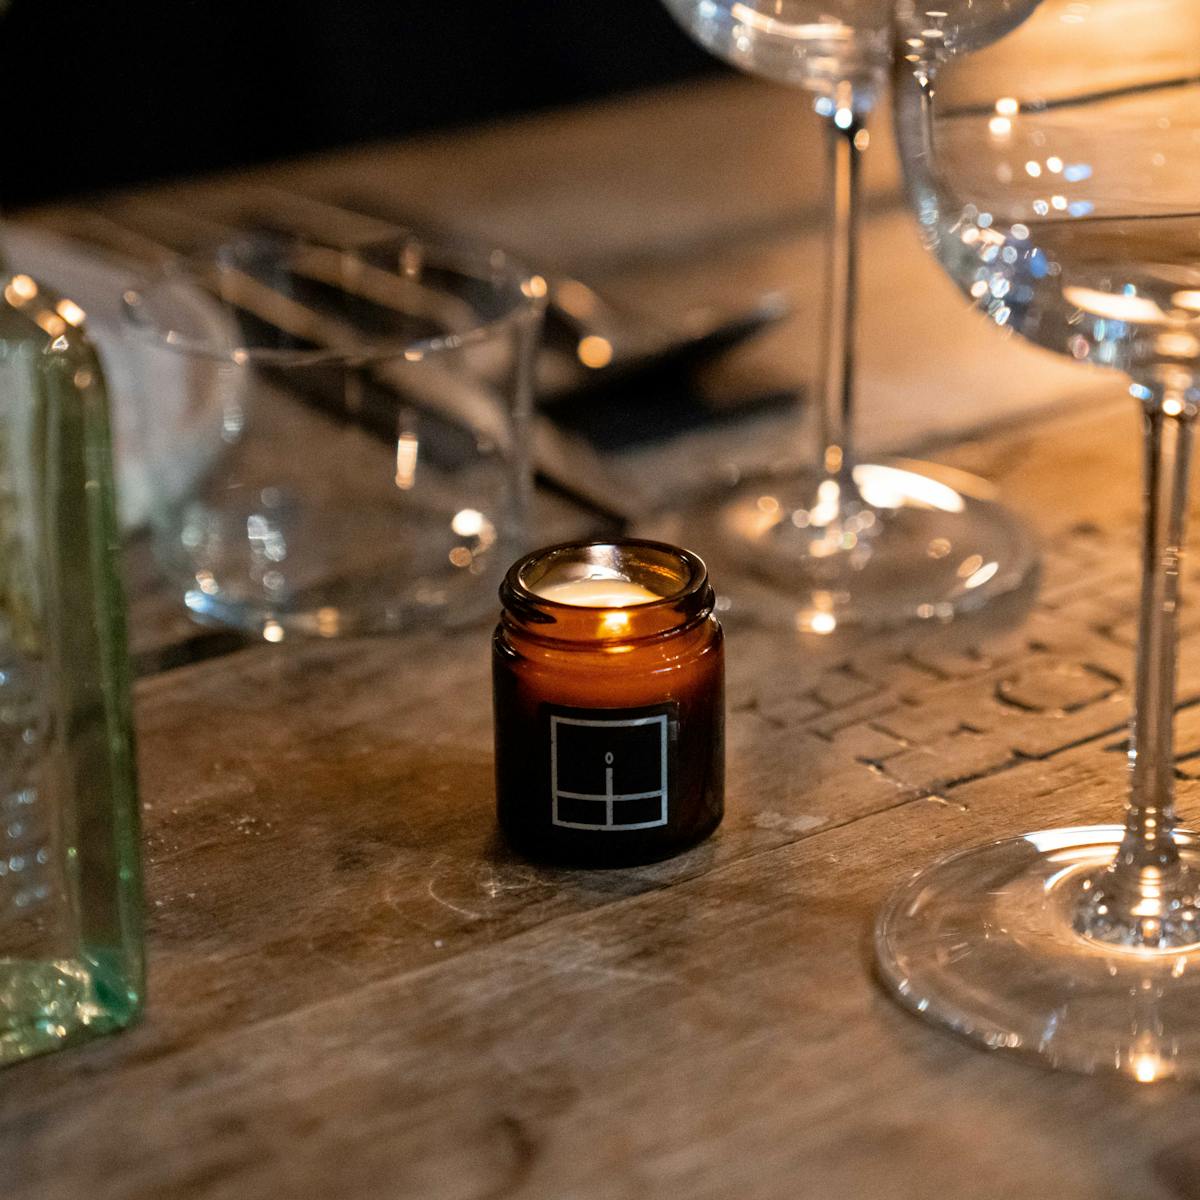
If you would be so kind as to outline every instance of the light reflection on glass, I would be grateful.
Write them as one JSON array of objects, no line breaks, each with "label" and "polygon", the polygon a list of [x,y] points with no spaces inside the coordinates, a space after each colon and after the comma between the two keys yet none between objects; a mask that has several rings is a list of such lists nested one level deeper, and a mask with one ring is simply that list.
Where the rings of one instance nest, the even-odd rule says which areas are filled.
[{"label": "light reflection on glass", "polygon": [[557,307],[579,320],[590,318],[594,313],[597,306],[597,297],[593,290],[579,280],[565,279],[557,283],[554,300]]},{"label": "light reflection on glass", "polygon": [[38,295],[38,287],[32,278],[24,274],[17,274],[12,277],[9,286],[16,297],[23,302],[32,299]]},{"label": "light reflection on glass", "polygon": [[1094,826],[1084,828],[1043,830],[1024,834],[1022,839],[1028,842],[1040,853],[1047,854],[1066,849],[1076,849],[1082,845],[1112,845],[1119,840],[1120,831],[1111,826]]},{"label": "light reflection on glass", "polygon": [[[1177,358],[1191,361],[1200,358],[1200,341],[1190,332],[1180,330],[1178,331],[1166,331],[1158,334],[1154,341],[1154,347],[1161,358]],[[1164,411],[1168,411],[1164,402]]]},{"label": "light reflection on glass", "polygon": [[966,579],[978,571],[983,565],[983,559],[979,554],[974,554],[963,560],[956,571],[960,578]]},{"label": "light reflection on glass", "polygon": [[419,447],[419,439],[415,433],[405,432],[400,435],[397,441],[396,456],[395,485],[401,490],[410,490],[415,484]]},{"label": "light reflection on glass", "polygon": [[834,479],[825,479],[819,485],[817,491],[817,501],[808,512],[809,524],[819,527],[827,526],[838,517],[840,509],[840,486]]},{"label": "light reflection on glass", "polygon": [[1131,1061],[1132,1071],[1135,1079],[1140,1083],[1151,1083],[1163,1076],[1163,1065],[1161,1057],[1157,1053],[1149,1052],[1134,1054]]},{"label": "light reflection on glass", "polygon": [[601,619],[601,626],[604,636],[611,637],[621,636],[628,633],[630,628],[630,619],[629,614],[619,611],[610,611],[605,613]]},{"label": "light reflection on glass", "polygon": [[60,337],[65,331],[67,327],[66,322],[55,313],[43,310],[34,316],[34,321],[45,333],[54,338]]},{"label": "light reflection on glass", "polygon": [[68,324],[74,327],[78,327],[82,325],[86,317],[84,310],[75,302],[64,297],[56,304],[56,311]]},{"label": "light reflection on glass", "polygon": [[854,478],[866,502],[876,508],[890,509],[914,503],[947,512],[961,512],[964,507],[963,499],[954,489],[927,476],[879,465],[861,465],[854,470]]},{"label": "light reflection on glass", "polygon": [[464,509],[457,512],[451,522],[451,528],[458,536],[467,537],[477,536],[484,527],[485,519],[482,513],[474,509]]},{"label": "light reflection on glass", "polygon": [[592,334],[581,339],[577,347],[577,357],[582,364],[591,369],[601,369],[609,365],[613,357],[613,348],[611,342],[607,339],[598,335]]},{"label": "light reflection on glass", "polygon": [[530,298],[535,299],[539,299],[543,298],[547,295],[548,291],[546,280],[541,275],[532,275],[527,281],[523,282],[521,286],[524,294]]},{"label": "light reflection on glass", "polygon": [[1156,302],[1148,298],[1127,294],[1116,294],[1079,286],[1065,286],[1062,293],[1067,302],[1093,315],[1138,324],[1159,324],[1166,320],[1166,315]]},{"label": "light reflection on glass", "polygon": [[993,561],[983,565],[968,578],[964,582],[964,589],[974,589],[981,586],[994,577],[999,568],[999,564]]}]

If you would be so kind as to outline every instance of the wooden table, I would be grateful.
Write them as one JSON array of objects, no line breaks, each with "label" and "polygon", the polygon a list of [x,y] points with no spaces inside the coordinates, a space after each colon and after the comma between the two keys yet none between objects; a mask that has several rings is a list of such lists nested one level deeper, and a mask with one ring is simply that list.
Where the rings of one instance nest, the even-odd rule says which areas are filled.
[{"label": "wooden table", "polygon": [[[147,670],[137,694],[147,853],[151,1005],[138,1030],[5,1072],[0,1107],[4,1200],[263,1200],[279,1198],[466,1200],[1055,1197],[1059,1200],[1166,1200],[1200,1196],[1200,1094],[1175,1086],[1053,1075],[1026,1061],[983,1053],[908,1017],[871,979],[871,919],[890,887],[930,857],[992,837],[1061,822],[1112,820],[1121,802],[1135,584],[1138,426],[1118,382],[1076,372],[983,327],[912,248],[886,154],[879,155],[866,309],[867,434],[882,444],[941,443],[941,458],[994,479],[1045,540],[1041,593],[936,634],[808,644],[740,626],[729,629],[729,813],[716,838],[672,862],[617,873],[538,869],[509,855],[493,830],[487,632],[276,646],[205,642],[205,662],[179,646],[197,635],[138,574],[134,629]],[[247,178],[199,183],[118,202],[127,212],[174,204],[214,212],[253,182],[338,197],[349,183],[575,268],[647,302],[783,284],[812,249],[811,128],[800,98],[745,82],[725,82],[438,140],[340,155]],[[1178,744],[1182,810],[1200,816],[1200,637],[1186,612]],[[887,320],[916,293],[929,305],[929,349],[918,354]],[[888,419],[889,372],[930,410]],[[811,318],[814,298],[802,283],[794,334]],[[773,368],[811,341],[779,337]]]}]

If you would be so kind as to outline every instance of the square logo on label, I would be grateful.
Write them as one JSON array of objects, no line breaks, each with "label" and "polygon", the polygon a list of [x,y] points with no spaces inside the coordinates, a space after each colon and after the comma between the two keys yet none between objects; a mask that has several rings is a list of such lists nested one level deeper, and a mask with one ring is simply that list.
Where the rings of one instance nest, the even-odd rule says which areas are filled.
[{"label": "square logo on label", "polygon": [[555,826],[593,831],[619,832],[664,826],[668,820],[668,713],[607,718],[550,714],[552,822]]}]

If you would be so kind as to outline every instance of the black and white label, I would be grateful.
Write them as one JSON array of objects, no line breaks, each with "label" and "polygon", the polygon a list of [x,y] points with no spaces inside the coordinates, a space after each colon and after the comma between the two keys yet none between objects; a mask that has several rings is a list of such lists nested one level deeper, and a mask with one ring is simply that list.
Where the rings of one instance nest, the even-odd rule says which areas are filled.
[{"label": "black and white label", "polygon": [[600,832],[617,832],[649,829],[667,825],[670,806],[672,722],[676,717],[673,703],[645,708],[616,710],[548,709],[552,824],[557,827]]}]

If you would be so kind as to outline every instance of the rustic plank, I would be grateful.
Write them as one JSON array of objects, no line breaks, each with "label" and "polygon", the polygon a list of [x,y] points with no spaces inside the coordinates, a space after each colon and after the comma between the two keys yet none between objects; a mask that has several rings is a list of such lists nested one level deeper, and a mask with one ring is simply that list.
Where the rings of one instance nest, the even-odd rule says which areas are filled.
[{"label": "rustic plank", "polygon": [[[152,1000],[146,1023],[129,1034],[18,1067],[0,1098],[0,1150],[11,1200],[91,1195],[99,1200],[272,1200],[287,1196],[562,1199],[940,1196],[1179,1200],[1200,1196],[1200,1094],[1065,1077],[983,1055],[908,1018],[878,993],[870,978],[868,930],[880,900],[906,870],[942,851],[1034,825],[1110,819],[1120,802],[1135,576],[1137,432],[1132,411],[1109,402],[1118,385],[1057,376],[1043,394],[1078,411],[947,449],[946,460],[994,478],[1045,539],[1044,589],[979,620],[914,634],[798,645],[735,624],[729,630],[729,818],[715,839],[674,861],[627,872],[568,872],[524,864],[496,841],[491,803],[486,631],[252,649],[145,677],[136,690],[147,836]],[[803,97],[738,81],[413,146],[350,153],[248,177],[330,196],[387,186],[419,215],[459,211],[462,226],[571,264],[606,266],[646,303],[752,291],[785,275],[808,211],[793,186],[815,151],[798,136]],[[1181,676],[1178,767],[1184,812],[1200,817],[1200,642],[1189,619]],[[138,646],[151,653],[181,633],[153,588],[135,583]],[[230,180],[177,190],[199,212],[228,201]],[[886,411],[889,353],[876,348],[880,418],[907,421]],[[974,422],[945,414],[931,442],[952,438]],[[899,370],[895,396],[920,397],[921,375]],[[981,335],[970,357],[1016,354]],[[888,322],[885,271],[872,302]],[[908,246],[894,262],[918,271]]]},{"label": "rustic plank", "polygon": [[[733,914],[794,926],[785,896],[810,851],[790,848],[862,828],[862,867],[875,881],[945,842],[946,799],[973,807],[973,789],[995,779],[996,820],[1012,827],[1035,816],[1020,780],[1034,780],[1039,825],[1052,819],[1057,805],[1093,803],[1093,819],[1119,799],[1121,773],[1111,752],[1127,707],[1124,674],[1114,696],[1082,693],[1073,674],[1066,677],[1068,703],[1034,712],[995,707],[995,686],[1017,667],[1021,630],[969,652],[895,642],[825,647],[823,657],[750,630],[730,630],[730,816],[717,839],[672,862],[629,872],[571,872],[532,867],[509,856],[495,841],[490,799],[485,633],[258,649],[142,681],[138,697],[147,823],[154,1002],[144,1027],[118,1040],[22,1067],[27,1086],[0,1099],[0,1137],[21,1138],[31,1179],[71,1188],[70,1175],[46,1169],[56,1152],[37,1113],[45,1102],[67,1108],[79,1137],[88,1105],[122,1084],[158,1108],[182,1074],[209,1130],[230,1093],[245,1090],[254,1112],[272,1112],[269,1096],[293,1094],[312,1070],[303,1055],[271,1059],[269,1035],[332,1011],[351,1024],[377,1024],[366,1005],[419,984],[493,1038],[486,1011],[523,1005],[553,979],[578,976],[574,937],[604,939],[610,916],[640,910],[639,927],[667,955],[683,918],[659,906],[690,888],[711,888]],[[1100,572],[1125,553],[1136,500],[1133,445],[1111,436],[1107,417],[1068,419],[1035,435],[1014,435],[1023,453],[994,450],[1026,482],[1011,493],[1051,537],[1051,557],[1093,561]],[[180,1195],[272,1195],[267,1179],[244,1174],[237,1132],[198,1138],[196,1156],[168,1158],[143,1179],[131,1169],[116,1177],[131,1195],[152,1194],[169,1176]],[[364,1152],[339,1083],[332,1094],[305,1102],[325,1145],[383,1172],[401,1161]],[[455,1091],[434,1073],[411,1078],[412,1135],[440,1145],[435,1113],[456,1108]],[[1110,493],[1063,485],[1053,469],[1069,448],[1089,444]],[[881,832],[856,817],[911,811],[938,813],[929,845]],[[450,1024],[417,1006],[402,1022],[430,1053],[450,1054]],[[706,1053],[688,1052],[712,1071],[744,1069],[734,1025]],[[711,925],[715,948],[696,947],[691,973],[729,953],[739,923],[731,916]],[[913,706],[960,715],[969,703],[973,728],[963,740],[948,721],[898,725]],[[827,904],[814,919],[812,961],[822,961],[842,913]],[[1108,634],[1083,625],[1055,653],[1087,660]],[[1041,747],[1043,761],[1025,763],[1017,746],[1030,729],[1056,729],[1059,747]],[[278,1171],[282,1145],[267,1138],[258,1116],[240,1112],[228,1129],[252,1130]],[[609,995],[585,990],[569,997],[587,1026],[608,1011]],[[536,972],[522,950],[518,981],[497,966],[525,940],[538,947]],[[719,1120],[721,1090],[696,1093],[697,1121]],[[251,1046],[263,1092],[230,1072]],[[1200,663],[1190,649],[1182,672],[1185,696],[1200,690]],[[420,1064],[394,1061],[392,1043],[371,1052],[403,1078]],[[1100,509],[1115,526],[1104,556],[1094,554]],[[881,1120],[867,1090],[858,1093],[864,1116],[847,1129]],[[754,932],[743,953],[770,960],[777,953]],[[841,1075],[857,1076],[859,1060],[837,1040]],[[400,1119],[382,1098],[366,1129]],[[1180,745],[1185,774],[1194,751],[1193,721]],[[442,1195],[472,1194],[461,1177],[449,1176]],[[738,897],[758,886],[768,890],[745,911]],[[599,1092],[618,1107],[624,1085],[614,1082]],[[702,1002],[703,987],[680,992],[684,1007]],[[579,1182],[581,1194],[605,1195],[599,1179]],[[500,1172],[488,1138],[474,1150]],[[416,1171],[437,1169],[403,1143]],[[843,974],[862,969],[858,941]],[[808,1122],[807,1109],[786,1106],[789,1121]],[[1042,697],[1056,702],[1055,682],[1041,681]],[[987,446],[964,449],[964,460],[988,455]],[[383,1176],[366,1172],[360,1186],[369,1191]],[[583,978],[623,979],[606,967]],[[163,1128],[163,1154],[180,1130]],[[834,972],[821,989],[849,986]],[[1076,552],[1070,529],[1088,529]],[[764,1044],[786,1031],[758,1030]],[[967,823],[962,840],[985,831]],[[539,1020],[554,1021],[549,999]]]},{"label": "rustic plank", "polygon": [[[910,1020],[876,992],[867,967],[865,933],[883,894],[911,864],[945,849],[1041,822],[1093,819],[1103,814],[1115,764],[1095,746],[962,788],[949,803],[918,802],[603,908],[546,924],[432,967],[376,982],[273,1021],[213,1037],[170,1058],[99,1073],[72,1097],[4,1102],[0,1141],[16,1181],[14,1200],[87,1194],[106,1199],[328,1195],[615,1197],[939,1196],[1188,1197],[1200,1095],[1172,1090],[1170,1115],[1129,1082],[1052,1076],[1033,1066],[994,1060]],[[323,955],[312,955],[309,970],[333,973]],[[113,1138],[120,1128],[138,1128],[137,1139]]]},{"label": "rustic plank", "polygon": [[[257,186],[277,186],[337,201],[356,195],[371,197],[416,221],[443,227],[449,218],[460,232],[505,246],[543,265],[585,271],[646,256],[678,259],[733,239],[749,240],[812,218],[821,210],[819,185],[824,157],[821,126],[808,97],[789,88],[736,77],[684,83],[636,95],[467,130],[322,154],[308,159],[151,187],[130,195],[148,201],[167,202],[174,198],[199,217],[228,211],[230,193]],[[894,203],[898,195],[898,173],[890,146],[890,116],[881,110],[874,123],[878,152],[871,156],[865,185],[879,204]]]}]

